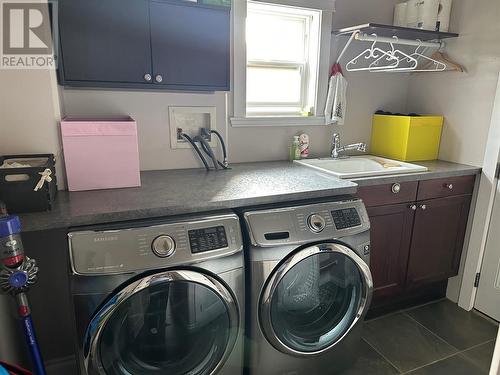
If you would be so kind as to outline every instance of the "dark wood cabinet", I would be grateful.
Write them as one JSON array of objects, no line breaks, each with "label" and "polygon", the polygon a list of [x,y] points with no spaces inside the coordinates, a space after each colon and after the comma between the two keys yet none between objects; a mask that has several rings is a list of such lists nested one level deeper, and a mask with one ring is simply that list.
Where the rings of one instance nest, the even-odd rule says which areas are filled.
[{"label": "dark wood cabinet", "polygon": [[379,301],[401,293],[405,289],[406,274],[412,231],[414,212],[407,204],[394,205],[374,207],[368,207],[367,210],[370,218],[371,228],[371,257],[370,268],[372,272],[374,284],[374,301]]},{"label": "dark wood cabinet", "polygon": [[370,266],[374,281],[374,295],[372,306],[376,309],[380,307],[393,304],[399,308],[405,306],[399,302],[411,299],[411,296],[425,297],[426,289],[435,297],[437,289],[444,291],[443,286],[447,279],[458,274],[459,266],[464,242],[475,179],[474,175],[423,181],[361,187],[357,194],[365,203],[371,223],[371,251]]},{"label": "dark wood cabinet", "polygon": [[376,185],[363,187],[359,188],[357,194],[364,202],[367,207],[381,206],[415,201],[417,198],[418,184],[417,180],[412,182]]},{"label": "dark wood cabinet", "polygon": [[172,0],[59,0],[59,29],[60,41],[58,75],[60,84],[67,86],[90,87],[160,89],[195,91],[226,91],[230,89],[230,6],[222,5],[206,5],[201,2]]},{"label": "dark wood cabinet", "polygon": [[181,87],[196,89],[201,89],[208,87],[220,90],[229,90],[230,58],[230,22],[229,9],[221,7],[217,8],[194,6],[164,2],[151,1],[151,39],[153,63],[153,71],[155,83],[168,86],[173,89]]},{"label": "dark wood cabinet", "polygon": [[459,266],[464,240],[471,200],[471,195],[462,195],[419,202],[415,217],[408,267],[407,284],[409,288],[413,288],[452,277],[458,274]]}]

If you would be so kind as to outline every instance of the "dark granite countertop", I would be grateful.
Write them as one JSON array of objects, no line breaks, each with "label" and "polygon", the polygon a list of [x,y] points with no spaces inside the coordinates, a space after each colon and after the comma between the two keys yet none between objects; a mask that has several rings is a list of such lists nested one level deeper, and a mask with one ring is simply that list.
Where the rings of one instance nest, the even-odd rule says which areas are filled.
[{"label": "dark granite countertop", "polygon": [[115,189],[79,192],[60,191],[52,211],[20,215],[24,232],[117,222],[130,220],[204,212],[283,202],[351,194],[355,193],[358,185],[362,186],[468,175],[480,173],[480,168],[440,161],[418,163],[429,168],[429,172],[355,179],[351,181],[338,179],[334,176],[303,166],[287,162],[246,163],[233,165],[231,170],[215,172],[208,172],[198,169],[142,172],[142,186],[138,188]]},{"label": "dark granite countertop", "polygon": [[32,231],[116,222],[129,220],[204,212],[273,203],[351,194],[356,193],[357,185],[347,180],[341,180],[313,169],[288,162],[265,162],[255,163],[233,164],[231,170],[211,172],[199,169],[141,172],[142,186],[139,188],[131,188],[76,192],[59,191],[52,211],[20,215],[24,232]]}]

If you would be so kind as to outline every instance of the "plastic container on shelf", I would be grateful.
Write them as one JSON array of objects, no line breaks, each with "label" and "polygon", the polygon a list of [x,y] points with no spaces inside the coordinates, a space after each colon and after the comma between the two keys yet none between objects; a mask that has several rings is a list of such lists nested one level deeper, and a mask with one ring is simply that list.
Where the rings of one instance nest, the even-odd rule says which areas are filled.
[{"label": "plastic container on shelf", "polygon": [[387,115],[374,115],[373,120],[371,147],[371,153],[375,155],[403,161],[414,161],[435,160],[438,158],[442,129],[444,120],[443,116],[409,116]]}]

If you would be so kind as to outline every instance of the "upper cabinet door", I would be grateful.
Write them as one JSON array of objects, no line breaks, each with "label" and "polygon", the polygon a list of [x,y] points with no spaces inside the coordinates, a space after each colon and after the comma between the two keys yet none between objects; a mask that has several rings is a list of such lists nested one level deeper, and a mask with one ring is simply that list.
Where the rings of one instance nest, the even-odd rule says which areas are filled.
[{"label": "upper cabinet door", "polygon": [[63,64],[60,73],[61,84],[72,84],[84,86],[107,86],[118,87],[122,85],[151,83],[152,79],[147,80],[152,73],[149,19],[149,5],[147,0],[60,0],[59,14],[60,24],[60,38]]},{"label": "upper cabinet door", "polygon": [[184,2],[152,1],[150,5],[151,27],[151,40],[153,63],[153,79],[155,84],[162,85],[172,89],[213,90],[229,90],[230,74],[230,9],[225,7],[214,7]]}]

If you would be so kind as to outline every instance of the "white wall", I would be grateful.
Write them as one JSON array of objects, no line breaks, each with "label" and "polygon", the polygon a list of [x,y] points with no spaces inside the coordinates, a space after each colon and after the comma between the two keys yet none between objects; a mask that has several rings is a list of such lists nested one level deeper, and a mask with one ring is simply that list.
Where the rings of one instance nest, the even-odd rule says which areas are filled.
[{"label": "white wall", "polygon": [[60,100],[56,81],[55,72],[46,70],[0,70],[0,155],[11,154],[55,153],[57,161],[61,161],[61,150],[59,138],[58,123],[60,119]]},{"label": "white wall", "polygon": [[449,56],[466,67],[467,73],[416,74],[411,77],[407,108],[412,112],[443,114],[446,119],[440,151],[440,158],[449,161],[482,166],[500,66],[500,2],[496,0],[473,1],[469,0],[455,0],[453,6],[451,30],[460,32],[460,38],[448,40],[446,51]]},{"label": "white wall", "polygon": [[[59,92],[55,87],[53,73],[41,71],[0,71],[0,153],[60,152],[58,122],[61,115],[101,116],[108,115],[130,115],[138,121],[139,129],[141,168],[145,170],[199,167],[200,163],[190,150],[170,150],[169,138],[168,105],[191,106],[216,105],[218,115],[217,126],[226,135],[229,145],[231,162],[240,162],[287,159],[291,136],[303,131],[310,133],[313,155],[328,155],[331,135],[334,131],[340,131],[345,142],[369,141],[371,126],[371,114],[377,109],[382,108],[393,111],[406,111],[407,79],[385,75],[363,74],[348,74],[349,86],[349,105],[346,125],[340,129],[336,127],[232,128],[227,125],[227,115],[226,94],[188,94],[157,92],[61,89],[62,101],[58,101]],[[337,28],[370,21],[388,23],[392,21],[393,5],[399,0],[338,0],[333,28]]]}]

